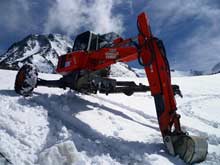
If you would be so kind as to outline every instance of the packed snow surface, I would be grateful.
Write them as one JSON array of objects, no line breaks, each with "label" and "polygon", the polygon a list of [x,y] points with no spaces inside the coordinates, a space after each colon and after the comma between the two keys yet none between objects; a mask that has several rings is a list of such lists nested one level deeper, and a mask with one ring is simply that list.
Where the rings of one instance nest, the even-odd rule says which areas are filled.
[{"label": "packed snow surface", "polygon": [[[132,165],[184,164],[184,162],[177,157],[173,157],[168,154],[163,144],[157,121],[153,99],[149,93],[137,93],[129,97],[123,94],[107,95],[100,94],[94,95],[85,95],[77,93],[73,91],[54,88],[39,87],[35,91],[32,97],[25,98],[16,94],[13,89],[16,72],[5,70],[0,70],[0,152],[15,165],[86,165],[110,165],[127,164]],[[206,76],[182,77],[173,78],[173,83],[180,85],[184,98],[177,97],[178,112],[182,115],[181,119],[182,127],[187,130],[190,134],[206,137],[209,145],[207,159],[199,164],[220,164],[220,88],[219,84],[220,80],[220,74]],[[117,79],[135,81],[138,83],[148,84],[146,78],[128,78],[119,78]],[[40,74],[39,77],[49,79],[57,79],[60,75],[44,74]],[[4,159],[0,157],[0,163],[4,163]]]},{"label": "packed snow surface", "polygon": [[[185,71],[171,70],[171,76],[174,77],[178,77],[191,76],[195,76],[195,74],[194,74],[190,71]],[[139,76],[137,77],[146,77],[146,74],[144,69],[134,68],[131,69]]]}]

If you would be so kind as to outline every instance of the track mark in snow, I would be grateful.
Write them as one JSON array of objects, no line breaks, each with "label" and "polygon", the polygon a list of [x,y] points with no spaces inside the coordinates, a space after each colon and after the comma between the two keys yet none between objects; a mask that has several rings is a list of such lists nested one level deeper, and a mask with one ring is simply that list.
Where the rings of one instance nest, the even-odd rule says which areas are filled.
[{"label": "track mark in snow", "polygon": [[[98,107],[97,103],[94,103],[84,100],[73,93],[71,94],[68,93],[68,95],[61,95],[63,96],[55,95],[50,95],[45,94],[37,96],[33,96],[30,101],[43,106],[44,108],[48,110],[49,116],[62,121],[63,124],[74,132],[72,136],[78,150],[81,151],[86,151],[87,154],[92,157],[99,155],[106,155],[110,154],[113,159],[124,164],[149,164],[150,162],[146,159],[147,155],[157,154],[165,158],[167,162],[171,162],[175,163],[177,162],[182,163],[182,161],[177,158],[170,156],[165,152],[165,148],[163,144],[158,142],[159,140],[155,137],[155,143],[147,143],[131,141],[126,141],[120,138],[104,136],[104,135],[98,132],[85,123],[78,119],[74,114],[83,111],[87,111],[93,107]],[[63,105],[69,105],[70,113],[63,111]],[[77,107],[77,109],[74,108]]]},{"label": "track mark in snow", "polygon": [[[193,105],[191,104],[195,104],[196,105],[202,102],[203,104],[205,100],[206,101],[210,102],[209,101],[214,99],[215,100],[217,96],[220,96],[220,95],[201,95],[204,97],[197,98],[186,102],[180,105],[179,105],[178,109],[181,109],[181,112],[186,116],[191,118],[195,118],[199,120],[207,125],[212,127],[216,129],[220,128],[220,123],[216,121],[211,121],[200,116],[196,114],[195,113],[193,110]],[[191,128],[187,127],[187,131],[188,130],[194,133],[195,133],[200,136],[207,137],[210,144],[215,145],[216,145],[220,144],[220,137],[218,137],[214,134],[209,134],[203,131],[200,131],[194,128]]]},{"label": "track mark in snow", "polygon": [[133,108],[132,108],[129,106],[127,106],[118,102],[110,100],[108,100],[102,97],[96,95],[92,95],[92,97],[96,98],[102,101],[100,102],[104,102],[103,101],[119,107],[128,111],[133,112],[143,117],[149,121],[152,121],[150,122],[158,124],[157,118],[153,116],[151,116],[147,114],[140,110]]},{"label": "track mark in snow", "polygon": [[20,101],[25,99],[17,95],[13,90],[13,94],[10,90],[0,90],[0,124],[1,122],[0,129],[0,144],[1,142],[0,151],[6,153],[10,156],[10,160],[15,164],[23,165],[24,163],[28,164],[32,164],[36,161],[37,157],[36,155],[43,145],[45,139],[48,131],[47,126],[47,112],[44,111],[41,106],[37,106],[34,108],[26,101]]},{"label": "track mark in snow", "polygon": [[[194,99],[184,103],[178,106],[178,109],[181,109],[183,114],[191,118],[196,118],[206,124],[212,127],[216,128],[220,128],[220,123],[216,121],[211,121],[204,118],[198,115],[197,116],[193,110],[192,105],[192,104],[196,104],[209,100],[216,100],[216,97],[219,96],[219,100],[220,99],[220,95],[214,96],[210,95],[205,95],[205,97],[199,98]],[[220,100],[218,101],[220,102]]]},{"label": "track mark in snow", "polygon": [[[220,123],[217,121],[210,120],[211,116],[207,119],[205,118],[203,114],[199,113],[200,111],[202,112],[206,109],[202,109],[202,107],[206,105],[206,103],[212,104],[211,103],[215,104],[215,100],[217,104],[220,102],[220,95],[208,95],[204,94],[202,95],[195,96],[193,95],[188,95],[186,96],[190,98],[190,101],[185,102],[179,105],[178,108],[185,116],[191,118],[191,119],[200,121],[206,125],[210,126],[213,130],[220,131],[218,130],[220,127]],[[200,129],[201,130],[197,129],[187,126],[185,126],[187,131],[188,131],[198,136],[202,137],[207,138],[209,146],[209,149],[207,157],[205,162],[200,163],[203,164],[220,164],[220,153],[216,153],[215,150],[213,152],[213,146],[217,147],[215,148],[220,148],[220,137],[219,137],[215,134],[210,132],[210,133],[207,132],[202,130],[202,126]],[[208,109],[207,111],[207,115],[210,115]],[[206,107],[210,107],[212,106],[208,106]]]},{"label": "track mark in snow", "polygon": [[[21,165],[34,164],[41,152],[53,147],[57,143],[62,143],[69,140],[75,143],[83,158],[88,155],[89,159],[81,164],[120,164],[135,164],[139,165],[160,164],[185,164],[178,158],[169,156],[165,150],[159,131],[155,129],[149,129],[149,132],[156,132],[152,137],[150,136],[145,139],[145,135],[141,136],[140,141],[129,141],[119,137],[121,136],[119,135],[131,126],[116,127],[121,124],[117,119],[124,119],[138,127],[145,131],[144,124],[154,125],[158,126],[156,117],[150,115],[153,113],[145,112],[143,108],[146,104],[141,105],[137,107],[131,102],[120,104],[121,102],[109,95],[109,98],[117,102],[108,103],[109,100],[103,100],[103,98],[97,98],[98,104],[94,102],[93,96],[77,95],[63,91],[65,90],[54,88],[52,89],[39,87],[36,91],[49,94],[34,94],[33,98],[24,98],[17,95],[13,90],[14,79],[16,72],[10,71],[0,70],[1,74],[0,95],[0,121],[1,125],[0,130],[0,150],[15,164]],[[207,118],[195,110],[189,108],[190,111],[194,111],[193,117],[184,114],[184,106],[179,108],[181,108],[184,118],[191,120],[191,123],[187,123],[187,128],[190,132],[207,137],[209,141],[209,153],[205,162],[200,163],[205,165],[210,164],[220,164],[219,137],[219,121],[218,119],[219,113],[214,116],[210,114]],[[186,100],[192,99],[190,103],[191,107],[195,106],[199,108],[205,100],[201,101],[198,100],[203,98],[212,101],[210,98],[216,99],[216,103],[220,99],[218,83],[220,79],[219,74],[214,76],[206,76],[207,81],[205,81],[206,85],[201,91],[191,92],[196,82],[200,83],[203,77],[199,77],[179,79],[184,86],[184,82],[188,91],[189,95],[185,95]],[[106,130],[111,126],[115,126],[111,131],[115,131],[114,137],[103,135],[97,128],[99,125],[92,126],[76,117],[78,113],[90,114],[95,111],[95,118],[105,118],[111,124],[106,126]],[[153,100],[147,95],[135,94],[133,98],[137,100],[136,105],[144,103],[141,99],[146,99]],[[194,124],[198,122],[203,126],[195,129]],[[214,120],[218,124],[211,128],[212,123],[216,116],[217,120]],[[131,136],[136,131],[131,130],[131,134],[124,136],[126,138]],[[54,75],[43,75],[50,79]],[[194,99],[198,101],[199,107],[197,103],[193,104]],[[212,102],[206,106],[212,108]],[[152,101],[149,105],[151,109],[153,106]],[[112,120],[105,117],[112,116]],[[91,98],[86,101],[86,97]],[[125,98],[119,95],[119,97]],[[24,119],[30,119],[29,121]],[[188,122],[186,119],[184,122]]]}]

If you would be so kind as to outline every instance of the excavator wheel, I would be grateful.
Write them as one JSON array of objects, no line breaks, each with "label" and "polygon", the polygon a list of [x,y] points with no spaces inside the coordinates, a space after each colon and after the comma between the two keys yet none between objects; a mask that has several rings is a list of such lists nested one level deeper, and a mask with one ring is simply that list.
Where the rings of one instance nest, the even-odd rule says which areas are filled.
[{"label": "excavator wheel", "polygon": [[17,74],[15,82],[15,84],[14,88],[16,92],[17,93],[26,97],[32,95],[32,91],[33,91],[37,84],[37,80],[38,76],[37,68],[34,65],[30,64],[24,64],[20,69]]},{"label": "excavator wheel", "polygon": [[[177,155],[188,164],[191,164],[201,162],[205,160],[208,152],[208,144],[206,139],[201,137],[184,135],[181,135],[177,136],[170,136],[165,138],[165,143],[169,151],[172,155]],[[167,145],[170,141],[171,145]],[[172,146],[172,148],[170,151],[170,146]]]}]

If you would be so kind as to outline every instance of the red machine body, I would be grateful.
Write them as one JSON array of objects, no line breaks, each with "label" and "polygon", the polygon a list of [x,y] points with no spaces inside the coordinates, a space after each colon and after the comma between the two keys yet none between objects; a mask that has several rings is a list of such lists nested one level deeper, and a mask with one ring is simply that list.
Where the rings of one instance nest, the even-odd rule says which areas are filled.
[{"label": "red machine body", "polygon": [[83,51],[85,50],[75,51],[59,57],[57,72],[63,75],[79,70],[85,70],[94,71],[102,69],[107,67],[117,62],[127,62],[141,58],[146,72],[150,87],[152,96],[155,96],[155,101],[160,128],[163,136],[171,133],[171,129],[174,124],[175,128],[175,132],[181,132],[179,121],[179,116],[176,112],[176,104],[172,88],[170,74],[169,65],[166,59],[164,52],[158,44],[158,39],[154,38],[151,32],[149,22],[146,14],[144,12],[138,16],[138,23],[139,33],[137,37],[138,41],[137,47],[128,43],[134,42],[132,38],[128,39],[117,38],[110,47],[106,48],[102,48],[94,51]]},{"label": "red machine body", "polygon": [[[73,52],[63,55],[59,57],[58,66],[56,71],[61,74],[64,75],[77,70],[81,70],[83,69],[91,71],[102,69],[111,65],[117,62],[128,62],[137,59],[137,49],[134,47],[124,47],[122,48],[115,45],[115,47],[109,48],[103,48],[96,51],[92,51],[88,52],[80,50],[80,51]],[[121,42],[125,44],[125,41]]]}]

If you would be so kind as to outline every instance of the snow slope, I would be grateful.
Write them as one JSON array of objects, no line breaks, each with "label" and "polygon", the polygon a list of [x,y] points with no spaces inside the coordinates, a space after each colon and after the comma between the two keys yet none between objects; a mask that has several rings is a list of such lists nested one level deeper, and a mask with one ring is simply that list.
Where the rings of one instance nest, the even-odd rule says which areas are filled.
[{"label": "snow slope", "polygon": [[[36,89],[32,97],[25,98],[16,94],[13,90],[14,80],[16,72],[5,70],[0,70],[0,152],[2,153],[16,165],[69,165],[73,164],[82,165],[89,165],[91,164],[98,165],[137,164],[143,165],[154,164],[184,164],[184,162],[177,157],[173,157],[168,154],[163,144],[158,125],[153,100],[149,93],[137,93],[129,97],[122,94],[110,95],[106,96],[101,94],[95,95],[83,95],[72,91],[55,88],[40,87]],[[182,77],[173,78],[173,82],[180,85],[184,96],[183,100],[177,96],[178,111],[182,116],[181,121],[183,128],[187,130],[191,134],[207,137],[209,145],[209,152],[206,161],[199,164],[220,164],[220,115],[219,111],[220,107],[220,74],[206,76]],[[46,74],[40,74],[40,78],[54,79],[58,78],[58,75]],[[133,78],[127,79],[147,84],[146,78]],[[1,158],[0,161],[3,163],[5,159]],[[126,78],[117,78],[122,80]]]},{"label": "snow slope", "polygon": [[[183,71],[175,70],[171,69],[171,76],[174,77],[179,77],[194,76],[203,75],[208,74],[212,74],[210,73],[205,73],[198,71],[192,71],[194,70],[188,71]],[[144,69],[142,68],[143,69],[136,68],[132,68],[132,69],[138,76],[139,77],[146,77],[146,74]],[[216,71],[215,73],[217,73]],[[213,73],[214,75],[214,72]]]}]

